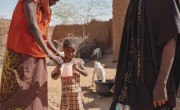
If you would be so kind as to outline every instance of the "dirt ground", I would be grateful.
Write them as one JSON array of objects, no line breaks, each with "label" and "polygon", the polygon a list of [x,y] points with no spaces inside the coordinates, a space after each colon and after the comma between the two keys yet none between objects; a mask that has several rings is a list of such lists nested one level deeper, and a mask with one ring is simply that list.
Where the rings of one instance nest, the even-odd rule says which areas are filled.
[{"label": "dirt ground", "polygon": [[[93,70],[93,61],[90,61],[85,64],[85,65],[89,73],[87,77],[81,77],[82,94],[81,94],[82,96],[85,109],[86,110],[109,110],[110,105],[112,101],[112,97],[107,97],[101,96],[97,94],[95,88],[93,87],[91,87],[91,83]],[[48,110],[60,110],[61,88],[61,84],[60,79],[56,80],[51,79],[51,78],[49,73],[48,82],[48,102],[49,100]],[[114,79],[116,70],[116,63],[111,63],[112,59],[112,55],[109,55],[105,57],[101,60],[102,63],[106,65],[105,72],[106,70],[106,78],[109,79]],[[48,72],[51,73],[51,72],[54,68],[54,66],[48,66]],[[180,110],[180,99],[179,102],[177,101],[178,102],[177,107],[175,110]],[[1,72],[1,67],[0,70]]]}]

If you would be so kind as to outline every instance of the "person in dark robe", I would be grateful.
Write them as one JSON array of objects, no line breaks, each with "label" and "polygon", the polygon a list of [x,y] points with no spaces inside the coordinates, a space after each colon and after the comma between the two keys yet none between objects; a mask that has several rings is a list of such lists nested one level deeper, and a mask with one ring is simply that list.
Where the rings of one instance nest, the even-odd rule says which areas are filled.
[{"label": "person in dark robe", "polygon": [[179,52],[180,43],[179,39],[180,27],[180,1],[178,0],[130,0],[126,16],[119,55],[116,75],[115,80],[114,93],[113,100],[111,105],[110,110],[173,110],[176,104],[176,96],[179,85],[180,74],[178,69],[180,68],[179,63],[180,63]]}]

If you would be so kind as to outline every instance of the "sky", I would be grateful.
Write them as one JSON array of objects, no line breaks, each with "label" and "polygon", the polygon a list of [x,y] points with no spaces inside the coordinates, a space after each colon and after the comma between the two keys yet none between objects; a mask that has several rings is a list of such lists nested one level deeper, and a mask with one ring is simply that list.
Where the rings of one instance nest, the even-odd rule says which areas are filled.
[{"label": "sky", "polygon": [[[0,3],[0,17],[2,17],[6,19],[11,19],[13,12],[14,9],[18,0],[1,0]],[[102,12],[105,11],[107,12],[106,15],[104,15],[96,17],[96,19],[101,20],[108,20],[112,18],[112,0],[100,0],[103,2],[104,8],[101,10]],[[82,5],[83,3],[85,7],[83,8],[86,8],[86,5],[87,7],[90,0],[60,0],[60,1],[57,5],[52,7],[52,10],[58,7],[59,7],[59,9],[64,8],[62,7],[60,8],[61,5],[60,3],[65,1],[68,2],[68,1],[78,6],[80,3],[80,1]],[[63,22],[61,22],[62,20],[60,16],[57,20],[57,16],[53,15],[52,16],[52,22],[49,24],[52,25],[60,24]],[[93,9],[93,12],[97,12],[98,11],[97,9]],[[95,1],[97,0],[92,0]]]},{"label": "sky", "polygon": [[0,16],[2,16],[7,19],[11,19],[13,11],[18,0],[1,0],[0,3]]}]

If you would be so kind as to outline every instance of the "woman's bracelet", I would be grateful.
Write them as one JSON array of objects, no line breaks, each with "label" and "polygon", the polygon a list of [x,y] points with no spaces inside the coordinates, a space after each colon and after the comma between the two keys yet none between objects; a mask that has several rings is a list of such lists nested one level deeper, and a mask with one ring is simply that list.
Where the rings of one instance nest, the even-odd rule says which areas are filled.
[{"label": "woman's bracelet", "polygon": [[58,55],[57,51],[56,53],[52,53],[47,55],[47,57],[48,57],[54,54],[54,55]]},{"label": "woman's bracelet", "polygon": [[48,54],[47,57],[49,57],[54,54],[52,53],[50,54]]}]

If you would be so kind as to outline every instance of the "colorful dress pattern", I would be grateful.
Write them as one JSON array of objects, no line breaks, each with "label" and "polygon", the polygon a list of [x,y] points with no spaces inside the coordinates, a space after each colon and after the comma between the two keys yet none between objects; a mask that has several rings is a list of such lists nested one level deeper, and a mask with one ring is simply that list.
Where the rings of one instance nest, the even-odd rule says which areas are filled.
[{"label": "colorful dress pattern", "polygon": [[18,53],[10,49],[7,49],[5,55],[3,67],[2,72],[1,80],[0,101],[0,110],[47,110],[48,103],[47,90],[47,74],[45,58],[35,58],[29,55],[26,55]]},{"label": "colorful dress pattern", "polygon": [[61,77],[62,89],[61,104],[60,110],[84,110],[84,109],[83,105],[81,96],[80,92],[81,94],[80,78],[80,74],[75,70],[73,70],[73,76],[71,77]]}]

